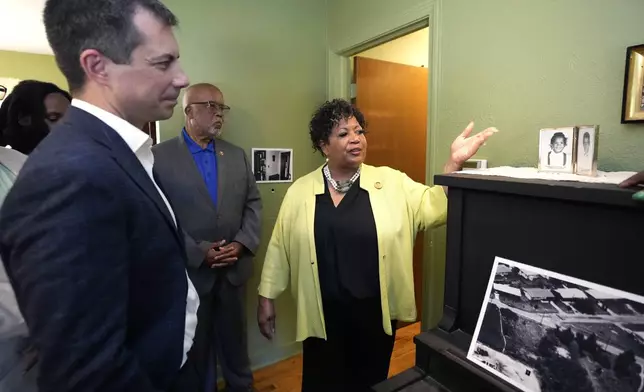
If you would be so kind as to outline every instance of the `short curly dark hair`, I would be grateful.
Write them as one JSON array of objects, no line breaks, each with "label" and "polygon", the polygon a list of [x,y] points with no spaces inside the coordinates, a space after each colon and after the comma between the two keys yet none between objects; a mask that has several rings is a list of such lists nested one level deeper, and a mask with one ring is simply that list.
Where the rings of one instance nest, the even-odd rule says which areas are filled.
[{"label": "short curly dark hair", "polygon": [[346,120],[354,116],[362,128],[366,128],[365,117],[360,110],[348,101],[343,99],[334,99],[330,101],[327,101],[318,108],[313,115],[309,125],[309,132],[313,148],[323,154],[321,144],[327,144],[334,127],[342,120]]},{"label": "short curly dark hair", "polygon": [[568,139],[563,132],[555,132],[551,138],[551,144],[554,144],[557,138],[561,138],[563,141],[564,146],[567,146]]}]

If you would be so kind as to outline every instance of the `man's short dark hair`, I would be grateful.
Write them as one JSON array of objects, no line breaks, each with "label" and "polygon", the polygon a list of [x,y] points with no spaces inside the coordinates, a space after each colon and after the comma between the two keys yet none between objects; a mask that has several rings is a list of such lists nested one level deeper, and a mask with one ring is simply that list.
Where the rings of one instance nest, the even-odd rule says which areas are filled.
[{"label": "man's short dark hair", "polygon": [[334,99],[323,104],[317,109],[313,115],[309,125],[309,132],[313,148],[322,153],[321,144],[328,144],[330,136],[334,127],[338,125],[341,120],[347,120],[353,116],[363,129],[366,125],[364,116],[360,110],[348,101],[341,99]]},{"label": "man's short dark hair", "polygon": [[133,22],[133,17],[136,11],[140,8],[147,10],[168,26],[176,26],[178,21],[175,15],[163,4],[157,0],[47,0],[43,17],[48,41],[54,52],[58,66],[67,79],[70,90],[74,92],[82,88],[85,82],[85,74],[80,64],[80,54],[86,49],[95,49],[117,64],[129,64],[134,49],[141,44],[141,36]]}]

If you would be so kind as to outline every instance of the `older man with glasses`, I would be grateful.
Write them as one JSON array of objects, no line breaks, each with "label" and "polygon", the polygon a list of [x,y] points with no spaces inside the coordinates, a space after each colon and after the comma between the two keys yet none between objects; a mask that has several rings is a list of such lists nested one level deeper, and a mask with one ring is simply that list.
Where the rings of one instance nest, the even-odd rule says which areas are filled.
[{"label": "older man with glasses", "polygon": [[219,88],[209,84],[196,84],[186,90],[183,102],[186,125],[179,136],[154,147],[155,173],[171,203],[185,233],[189,275],[199,294],[201,305],[198,312],[198,324],[191,356],[196,365],[204,390],[210,392],[214,389],[215,357],[219,358],[228,392],[251,391],[253,380],[248,357],[245,306],[245,284],[252,275],[252,260],[259,244],[260,232],[261,201],[249,160],[241,148],[220,139],[226,113],[230,111]]}]

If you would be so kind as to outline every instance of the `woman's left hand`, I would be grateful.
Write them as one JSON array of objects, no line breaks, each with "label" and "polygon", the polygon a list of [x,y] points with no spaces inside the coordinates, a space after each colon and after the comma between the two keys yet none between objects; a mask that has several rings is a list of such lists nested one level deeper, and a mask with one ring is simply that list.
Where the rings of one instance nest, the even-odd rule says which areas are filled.
[{"label": "woman's left hand", "polygon": [[474,122],[470,122],[468,126],[464,130],[454,141],[451,146],[451,150],[450,159],[445,166],[445,172],[449,173],[460,170],[465,162],[472,157],[485,142],[488,138],[498,131],[496,128],[492,127],[480,132],[473,136],[469,137],[474,127]]}]

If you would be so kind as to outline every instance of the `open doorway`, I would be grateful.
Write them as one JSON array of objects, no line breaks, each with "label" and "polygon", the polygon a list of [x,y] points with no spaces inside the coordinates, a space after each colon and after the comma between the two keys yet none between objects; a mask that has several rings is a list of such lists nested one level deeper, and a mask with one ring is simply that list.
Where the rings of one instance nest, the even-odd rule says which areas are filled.
[{"label": "open doorway", "polygon": [[280,161],[280,180],[291,180],[290,165],[291,152],[281,152]]},{"label": "open doorway", "polygon": [[[369,147],[365,163],[376,166],[388,166],[403,172],[415,181],[422,183],[426,182],[426,163],[429,71],[428,67],[429,53],[429,28],[423,28],[359,53],[351,57],[353,93],[352,101],[365,115],[369,133],[367,137]],[[424,236],[421,232],[416,239],[413,256],[414,288],[418,318],[422,320],[423,282],[423,260]]]}]

